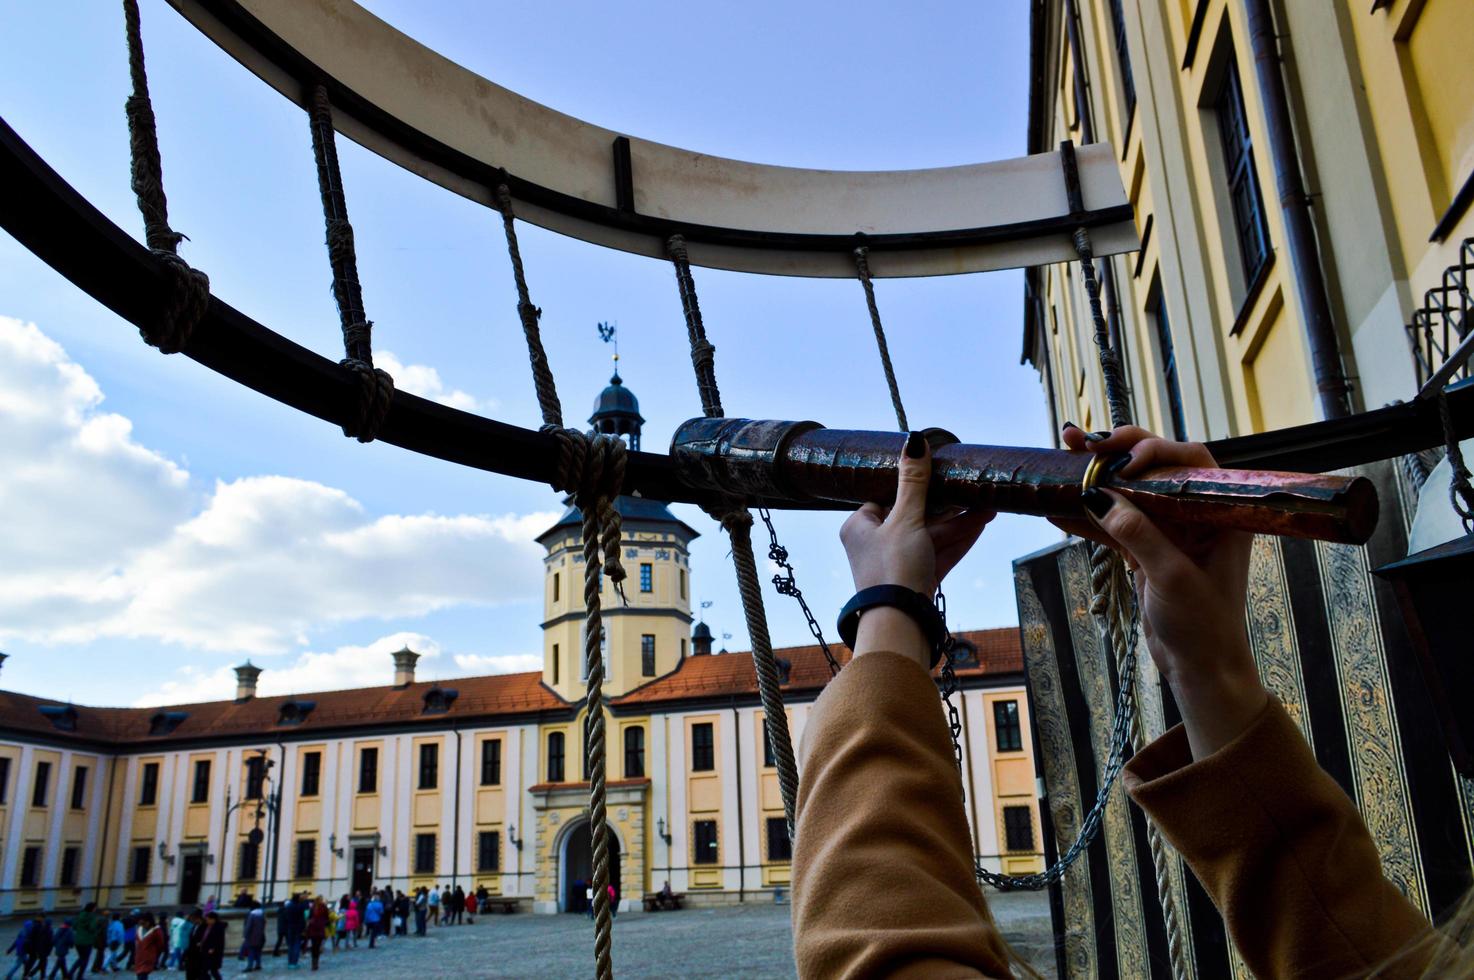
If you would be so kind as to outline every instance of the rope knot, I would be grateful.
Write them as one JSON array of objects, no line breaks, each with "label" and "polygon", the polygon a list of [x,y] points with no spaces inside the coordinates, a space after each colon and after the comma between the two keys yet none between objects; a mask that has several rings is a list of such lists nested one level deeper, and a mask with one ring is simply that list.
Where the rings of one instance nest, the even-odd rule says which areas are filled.
[{"label": "rope knot", "polygon": [[145,327],[140,327],[140,333],[145,342],[167,354],[178,353],[187,345],[195,327],[203,319],[210,300],[208,275],[191,267],[182,257],[168,249],[153,249],[153,255],[165,270],[169,280],[168,295],[156,321]]},{"label": "rope knot", "polygon": [[344,435],[356,438],[364,444],[376,440],[380,428],[390,409],[395,389],[392,377],[382,369],[374,367],[370,361],[354,358],[346,358],[339,363],[357,377],[360,387],[356,416],[342,427]]}]

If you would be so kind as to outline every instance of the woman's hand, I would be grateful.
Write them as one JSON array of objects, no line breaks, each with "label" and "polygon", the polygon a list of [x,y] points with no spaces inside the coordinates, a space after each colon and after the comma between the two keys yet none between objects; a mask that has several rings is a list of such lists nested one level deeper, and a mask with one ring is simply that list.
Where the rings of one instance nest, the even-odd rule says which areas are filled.
[{"label": "woman's hand", "polygon": [[[928,517],[926,499],[931,472],[930,449],[921,433],[909,433],[900,461],[896,501],[889,510],[868,502],[847,519],[840,532],[857,591],[882,584],[899,585],[929,596],[936,591],[942,579],[967,553],[996,513],[989,511],[955,511]],[[923,664],[929,661],[919,628],[900,611],[883,606],[862,615],[854,655],[876,649],[887,649],[911,656],[914,647]]]},{"label": "woman's hand", "polygon": [[[1195,759],[1212,753],[1241,733],[1263,708],[1267,698],[1250,652],[1244,623],[1251,534],[1173,523],[1157,524],[1117,492],[1097,489],[1084,501],[1100,521],[1100,529],[1084,520],[1057,520],[1056,525],[1120,550],[1133,570],[1144,631],[1151,654],[1178,701]],[[1216,467],[1216,462],[1203,444],[1163,440],[1136,426],[1123,426],[1101,438],[1068,424],[1062,437],[1070,449],[1114,457],[1127,453],[1131,456],[1116,473],[1124,479],[1163,466]]]}]

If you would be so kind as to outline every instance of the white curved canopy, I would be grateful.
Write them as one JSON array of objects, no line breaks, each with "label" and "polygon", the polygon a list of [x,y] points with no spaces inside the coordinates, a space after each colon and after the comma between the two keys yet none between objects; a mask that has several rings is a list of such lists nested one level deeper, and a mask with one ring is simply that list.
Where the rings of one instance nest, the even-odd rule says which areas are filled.
[{"label": "white curved canopy", "polygon": [[910,171],[833,171],[771,166],[727,159],[629,137],[626,169],[617,164],[619,134],[533,102],[448,60],[348,0],[168,0],[194,25],[268,83],[299,104],[312,84],[326,83],[335,103],[335,124],[343,134],[417,174],[487,205],[504,170],[520,218],[561,233],[630,252],[663,257],[665,237],[678,230],[686,236],[692,263],[733,270],[807,276],[854,276],[851,252],[858,232],[868,237],[875,276],[939,275],[1043,264],[1076,258],[1069,232],[1082,223],[1090,227],[1097,255],[1137,249],[1135,228],[1111,146],[1099,143],[1076,150],[1082,210],[1071,214],[1060,151],[982,164]]}]

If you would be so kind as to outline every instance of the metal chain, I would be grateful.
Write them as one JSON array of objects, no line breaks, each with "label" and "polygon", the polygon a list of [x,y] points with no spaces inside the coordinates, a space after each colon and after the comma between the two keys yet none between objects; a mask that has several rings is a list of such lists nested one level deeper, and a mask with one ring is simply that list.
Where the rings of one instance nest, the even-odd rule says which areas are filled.
[{"label": "metal chain", "polygon": [[[975,871],[978,880],[1002,891],[1040,890],[1061,879],[1097,837],[1113,785],[1125,763],[1125,753],[1131,742],[1136,713],[1135,685],[1137,660],[1136,642],[1139,612],[1134,602],[1128,650],[1121,667],[1108,755],[1095,802],[1083,821],[1076,839],[1056,863],[1040,873],[1018,876],[996,873],[977,865]],[[948,628],[944,644],[944,701],[948,697],[945,686],[951,666],[953,639]],[[955,708],[946,700],[950,710],[954,749],[960,764],[961,749]],[[945,597],[938,591],[937,604],[945,625]]]},{"label": "metal chain", "polygon": [[759,502],[757,509],[770,538],[768,557],[784,571],[780,574],[775,574],[771,580],[778,594],[792,597],[797,601],[806,619],[809,630],[824,654],[832,677],[837,675],[841,667],[824,637],[820,626],[796,582],[795,571],[788,559],[789,554],[786,548],[780,544],[768,508]]},{"label": "metal chain", "polygon": [[948,720],[957,768],[960,775],[963,767],[963,756],[960,742],[962,727],[957,707],[952,700],[952,695],[958,691],[959,687],[955,672],[955,651],[956,641],[946,623],[946,598],[939,586],[934,601],[944,627],[944,638],[942,646],[942,669],[940,694],[948,713]]}]

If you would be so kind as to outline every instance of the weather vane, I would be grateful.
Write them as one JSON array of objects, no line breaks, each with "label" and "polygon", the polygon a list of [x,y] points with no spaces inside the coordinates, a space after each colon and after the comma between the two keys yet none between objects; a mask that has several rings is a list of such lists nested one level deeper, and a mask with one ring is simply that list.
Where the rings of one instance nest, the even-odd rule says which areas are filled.
[{"label": "weather vane", "polygon": [[614,343],[614,348],[613,360],[617,363],[619,359],[617,331],[617,321],[615,322],[599,322],[597,325],[597,331],[602,341],[606,343]]}]

